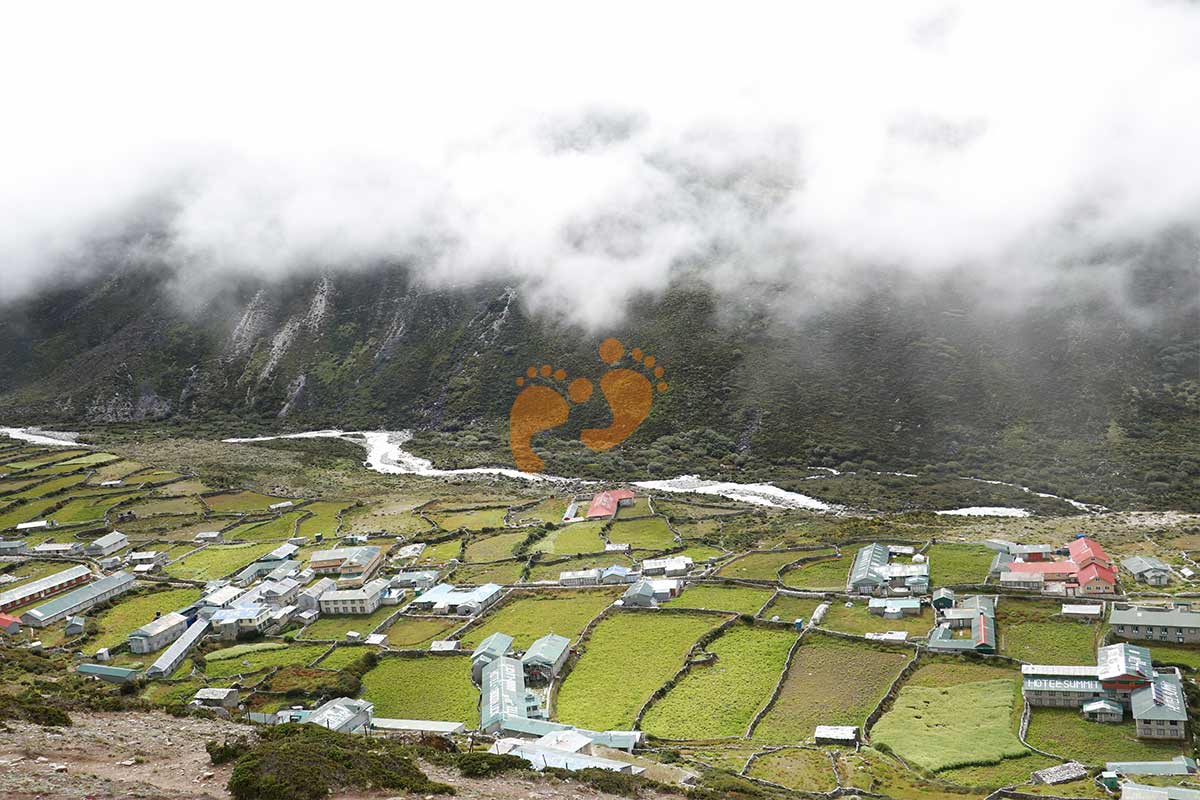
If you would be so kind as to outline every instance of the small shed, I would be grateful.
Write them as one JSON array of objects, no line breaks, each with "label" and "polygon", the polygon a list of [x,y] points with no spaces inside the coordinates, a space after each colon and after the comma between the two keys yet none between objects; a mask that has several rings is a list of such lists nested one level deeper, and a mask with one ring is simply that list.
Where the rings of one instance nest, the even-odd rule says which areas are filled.
[{"label": "small shed", "polygon": [[128,684],[134,682],[140,673],[136,670],[98,664],[81,664],[76,667],[76,673],[97,678],[104,681],[117,684]]},{"label": "small shed", "polygon": [[817,744],[825,744],[855,746],[858,740],[858,728],[854,726],[834,725],[820,725],[815,727],[814,738]]},{"label": "small shed", "polygon": [[1091,603],[1081,604],[1077,604],[1063,603],[1061,607],[1061,615],[1069,618],[1096,621],[1102,620],[1104,615],[1104,605]]},{"label": "small shed", "polygon": [[204,706],[231,709],[238,705],[239,697],[237,689],[229,688],[215,688],[208,687],[198,690],[192,700]]},{"label": "small shed", "polygon": [[528,678],[549,681],[557,677],[569,657],[570,649],[570,641],[565,637],[552,633],[539,638],[529,648],[521,660]]},{"label": "small shed", "polygon": [[1121,704],[1113,700],[1105,698],[1098,698],[1085,703],[1081,708],[1081,714],[1090,721],[1106,723],[1119,723],[1123,721],[1124,710]]},{"label": "small shed", "polygon": [[459,642],[456,640],[435,640],[430,643],[429,651],[437,653],[454,653],[458,652]]},{"label": "small shed", "polygon": [[514,638],[501,632],[495,632],[484,639],[475,649],[472,654],[472,679],[477,683],[481,682],[484,668],[496,660],[508,654],[511,650]]},{"label": "small shed", "polygon": [[86,626],[86,618],[82,616],[75,616],[68,618],[65,629],[66,636],[75,636],[84,634]]},{"label": "small shed", "polygon": [[654,588],[650,582],[646,580],[642,580],[628,587],[622,598],[622,604],[626,606],[635,607],[653,607],[657,605]]},{"label": "small shed", "polygon": [[933,594],[931,603],[934,608],[938,610],[943,610],[954,606],[956,597],[955,592],[947,588],[939,588]]},{"label": "small shed", "polygon": [[1088,776],[1088,769],[1083,765],[1076,762],[1069,762],[1033,772],[1031,776],[1031,782],[1037,784],[1053,785],[1082,779]]},{"label": "small shed", "polygon": [[0,613],[0,631],[6,634],[15,636],[19,634],[21,630],[20,620],[18,618],[8,614]]}]

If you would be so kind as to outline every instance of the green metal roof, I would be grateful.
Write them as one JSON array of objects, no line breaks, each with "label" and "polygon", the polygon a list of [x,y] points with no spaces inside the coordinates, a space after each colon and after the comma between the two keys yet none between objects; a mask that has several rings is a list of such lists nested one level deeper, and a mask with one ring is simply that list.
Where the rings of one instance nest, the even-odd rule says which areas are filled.
[{"label": "green metal roof", "polygon": [[569,648],[570,642],[566,637],[552,633],[544,636],[535,641],[526,652],[522,660],[524,663],[541,662],[549,664],[555,664]]}]

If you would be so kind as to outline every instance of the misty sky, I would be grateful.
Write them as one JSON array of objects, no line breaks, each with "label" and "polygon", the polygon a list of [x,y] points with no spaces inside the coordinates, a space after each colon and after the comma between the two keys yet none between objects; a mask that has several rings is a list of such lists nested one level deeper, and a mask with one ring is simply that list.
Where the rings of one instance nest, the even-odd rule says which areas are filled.
[{"label": "misty sky", "polygon": [[10,299],[86,267],[95,242],[150,227],[162,235],[133,249],[176,264],[195,287],[231,269],[264,274],[361,268],[383,260],[412,262],[430,283],[457,284],[486,278],[516,283],[534,308],[560,308],[593,325],[615,313],[632,292],[659,289],[682,270],[727,290],[750,281],[789,286],[801,294],[833,294],[857,266],[924,274],[975,269],[982,284],[1038,285],[1060,264],[1091,259],[1105,281],[1123,266],[1098,256],[1167,228],[1200,223],[1200,4],[1058,0],[1052,3],[602,3],[356,4],[260,3],[181,7],[165,3],[23,4],[8,9],[0,38],[4,118],[0,131],[0,299]]}]

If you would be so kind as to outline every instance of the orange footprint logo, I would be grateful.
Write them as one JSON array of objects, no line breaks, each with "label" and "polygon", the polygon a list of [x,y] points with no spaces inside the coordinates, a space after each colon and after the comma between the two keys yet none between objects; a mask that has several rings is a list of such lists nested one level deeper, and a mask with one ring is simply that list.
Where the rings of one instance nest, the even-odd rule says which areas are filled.
[{"label": "orange footprint logo", "polygon": [[[612,421],[607,427],[583,429],[580,440],[593,451],[605,451],[621,443],[633,433],[647,417],[652,407],[655,389],[660,393],[668,391],[663,366],[656,366],[656,358],[635,348],[629,354],[633,361],[641,364],[654,381],[638,370],[615,366],[626,355],[624,345],[613,337],[601,343],[599,353],[601,361],[613,367],[600,378],[601,391],[610,409]],[[517,467],[525,472],[541,472],[545,461],[533,451],[531,443],[533,435],[565,424],[572,404],[585,403],[592,397],[594,386],[587,378],[576,378],[566,385],[566,399],[558,388],[567,378],[567,372],[544,363],[540,368],[529,367],[525,376],[516,378],[517,385],[524,387],[517,395],[510,412],[510,448]]]}]

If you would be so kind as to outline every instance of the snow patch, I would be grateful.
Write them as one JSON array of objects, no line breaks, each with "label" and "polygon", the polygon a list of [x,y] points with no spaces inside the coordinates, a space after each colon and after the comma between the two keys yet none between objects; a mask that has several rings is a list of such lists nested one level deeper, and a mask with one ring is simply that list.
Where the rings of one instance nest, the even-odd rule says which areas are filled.
[{"label": "snow patch", "polygon": [[770,484],[745,484],[704,480],[693,474],[666,480],[634,482],[634,486],[668,492],[698,493],[716,495],[742,502],[769,507],[807,509],[822,511],[838,510],[838,507],[805,495],[785,490]]},{"label": "snow patch", "polygon": [[1007,507],[967,507],[958,509],[935,511],[937,515],[961,516],[1018,517],[1028,517],[1032,514],[1026,509]]},{"label": "snow patch", "polygon": [[56,446],[85,447],[89,446],[80,443],[75,439],[79,434],[72,432],[61,432],[44,430],[36,427],[23,428],[11,427],[0,427],[0,434],[4,434],[13,439],[25,441],[34,444]]}]

